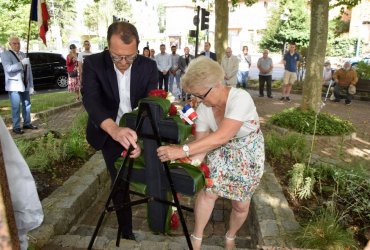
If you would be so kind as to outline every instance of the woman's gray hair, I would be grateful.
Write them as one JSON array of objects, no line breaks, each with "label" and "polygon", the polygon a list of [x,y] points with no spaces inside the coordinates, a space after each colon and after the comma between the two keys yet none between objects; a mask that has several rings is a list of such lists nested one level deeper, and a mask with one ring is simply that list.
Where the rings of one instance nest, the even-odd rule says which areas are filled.
[{"label": "woman's gray hair", "polygon": [[213,87],[224,79],[225,74],[223,68],[215,61],[211,59],[204,56],[201,56],[191,61],[186,70],[186,72],[181,79],[181,84],[184,89],[189,92],[200,87]]}]

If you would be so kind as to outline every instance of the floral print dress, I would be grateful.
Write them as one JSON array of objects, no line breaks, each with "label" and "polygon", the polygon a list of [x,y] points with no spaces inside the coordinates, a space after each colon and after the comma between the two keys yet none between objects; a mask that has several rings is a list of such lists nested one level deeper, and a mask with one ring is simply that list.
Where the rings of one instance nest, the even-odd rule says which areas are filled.
[{"label": "floral print dress", "polygon": [[[261,180],[263,174],[265,157],[264,146],[264,139],[260,127],[259,120],[253,100],[247,92],[241,89],[231,88],[225,110],[225,118],[236,119],[234,120],[243,121],[243,125],[235,137],[227,143],[207,153],[207,162],[210,169],[210,174],[213,184],[204,190],[225,198],[238,201],[249,201]],[[200,132],[207,131],[216,131],[218,127],[215,121],[212,109],[201,104],[197,110],[198,116],[196,129]]]}]

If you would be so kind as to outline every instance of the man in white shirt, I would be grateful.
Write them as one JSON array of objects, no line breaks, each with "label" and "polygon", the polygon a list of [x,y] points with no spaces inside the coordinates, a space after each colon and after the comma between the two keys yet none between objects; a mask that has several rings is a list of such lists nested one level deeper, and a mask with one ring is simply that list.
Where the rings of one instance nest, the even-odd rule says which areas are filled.
[{"label": "man in white shirt", "polygon": [[232,50],[229,46],[226,50],[226,54],[223,58],[221,64],[221,65],[224,70],[225,74],[224,78],[225,84],[229,86],[236,87],[237,83],[237,74],[238,70],[239,62],[238,58],[236,56],[232,55]]},{"label": "man in white shirt", "polygon": [[91,49],[90,51],[91,46],[90,42],[87,40],[85,40],[83,44],[84,50],[84,51],[78,54],[78,60],[77,58],[78,64],[78,69],[80,77],[80,81],[82,82],[82,78],[81,80],[82,75],[83,65],[84,59],[88,56],[92,54]]},{"label": "man in white shirt", "polygon": [[155,60],[157,64],[158,71],[159,89],[163,89],[163,87],[167,93],[168,91],[169,71],[171,69],[172,63],[170,55],[165,52],[166,48],[164,44],[160,44],[160,53],[155,56]]},{"label": "man in white shirt", "polygon": [[[97,150],[101,150],[113,183],[116,177],[117,173],[115,166],[115,162],[121,155],[124,150],[127,150],[131,144],[134,148],[130,157],[135,158],[139,156],[141,152],[140,146],[137,142],[138,137],[136,132],[128,127],[120,127],[119,124],[120,119],[125,113],[130,112],[137,107],[139,100],[147,96],[150,91],[157,88],[158,76],[156,66],[154,61],[146,57],[137,54],[138,46],[140,41],[136,27],[127,22],[115,22],[108,27],[107,37],[109,48],[110,49],[87,57],[84,63],[83,82],[84,86],[83,101],[84,106],[88,115],[88,119],[86,133],[86,138],[90,145]],[[122,228],[122,237],[126,239],[135,239],[132,229],[132,212],[130,207],[116,210],[119,224]],[[121,208],[124,203],[129,202],[130,197],[122,192],[117,192],[116,196],[112,198],[115,206]]]},{"label": "man in white shirt", "polygon": [[249,72],[251,65],[251,57],[248,53],[248,46],[243,46],[242,52],[238,57],[240,62],[239,63],[239,69],[237,77],[238,79],[238,85],[243,88],[246,89],[248,85],[248,80]]}]

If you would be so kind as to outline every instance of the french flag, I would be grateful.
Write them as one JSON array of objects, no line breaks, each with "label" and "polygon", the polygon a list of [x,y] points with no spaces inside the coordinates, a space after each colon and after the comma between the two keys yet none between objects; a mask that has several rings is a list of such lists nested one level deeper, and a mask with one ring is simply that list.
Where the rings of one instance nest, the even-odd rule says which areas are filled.
[{"label": "french flag", "polygon": [[197,118],[197,114],[193,108],[192,108],[190,104],[186,104],[183,108],[184,109],[177,111],[179,112],[180,118],[188,123],[188,124],[193,125],[194,122],[193,121]]},{"label": "french flag", "polygon": [[49,16],[45,0],[32,0],[31,13],[31,20],[37,22],[39,27],[39,35],[45,45],[46,45],[46,33],[48,30],[48,24]]}]

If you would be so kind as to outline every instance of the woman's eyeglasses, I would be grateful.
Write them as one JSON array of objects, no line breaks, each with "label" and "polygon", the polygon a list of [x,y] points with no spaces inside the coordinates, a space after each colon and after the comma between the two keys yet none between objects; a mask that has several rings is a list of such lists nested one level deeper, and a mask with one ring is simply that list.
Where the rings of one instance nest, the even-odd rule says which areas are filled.
[{"label": "woman's eyeglasses", "polygon": [[198,95],[192,94],[193,96],[202,100],[204,100],[208,94],[209,94],[213,87],[212,87],[203,95]]},{"label": "woman's eyeglasses", "polygon": [[128,63],[130,64],[133,63],[137,56],[137,54],[130,56],[116,56],[111,54],[111,58],[114,63],[118,63],[122,61],[123,60],[124,60]]}]

